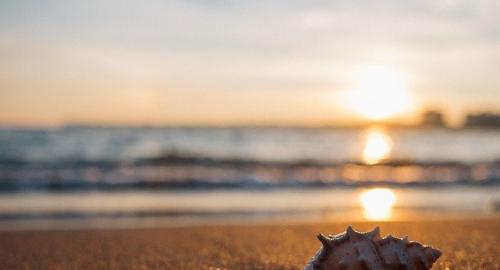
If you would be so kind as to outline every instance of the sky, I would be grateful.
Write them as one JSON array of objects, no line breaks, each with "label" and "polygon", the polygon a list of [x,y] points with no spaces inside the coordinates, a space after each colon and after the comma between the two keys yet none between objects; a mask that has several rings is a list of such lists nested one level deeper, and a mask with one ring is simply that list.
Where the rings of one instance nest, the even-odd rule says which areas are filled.
[{"label": "sky", "polygon": [[[417,121],[421,110],[441,109],[451,123],[458,123],[467,112],[500,111],[500,25],[497,18],[500,13],[500,1],[398,1],[394,0],[370,1],[225,1],[221,0],[143,1],[22,1],[0,1],[0,125],[59,125],[70,123],[153,125],[220,125],[243,124],[303,125],[346,124],[369,120],[345,100],[345,94],[363,83],[362,71],[378,66],[404,76],[404,87],[411,101],[406,109],[389,116],[384,120]],[[371,91],[387,100],[391,99],[376,87],[364,91]],[[400,103],[397,99],[385,103],[379,99],[372,102],[387,104]]]}]

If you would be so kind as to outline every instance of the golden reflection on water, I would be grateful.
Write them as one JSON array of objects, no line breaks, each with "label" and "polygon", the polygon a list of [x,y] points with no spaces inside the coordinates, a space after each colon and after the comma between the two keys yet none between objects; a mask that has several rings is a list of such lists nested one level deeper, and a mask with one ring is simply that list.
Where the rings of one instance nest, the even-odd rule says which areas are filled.
[{"label": "golden reflection on water", "polygon": [[392,209],[396,201],[396,195],[391,189],[387,188],[374,188],[362,192],[360,195],[360,201],[363,208],[363,214],[366,219],[371,220],[389,220],[391,217]]},{"label": "golden reflection on water", "polygon": [[381,129],[377,128],[372,128],[367,131],[365,136],[362,157],[364,162],[368,164],[375,164],[389,157],[392,149],[392,141],[390,137]]}]

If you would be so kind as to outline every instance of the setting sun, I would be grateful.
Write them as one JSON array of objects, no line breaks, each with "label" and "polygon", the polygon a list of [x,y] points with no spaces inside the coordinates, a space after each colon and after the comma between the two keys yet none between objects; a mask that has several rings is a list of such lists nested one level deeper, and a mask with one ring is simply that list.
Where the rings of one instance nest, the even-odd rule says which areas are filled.
[{"label": "setting sun", "polygon": [[392,207],[394,206],[396,199],[394,192],[390,189],[386,188],[375,188],[363,192],[360,196],[360,200],[364,211],[364,215],[366,219],[371,220],[386,220],[390,218],[391,214]]},{"label": "setting sun", "polygon": [[403,73],[387,67],[371,67],[364,69],[356,74],[355,79],[357,81],[354,87],[345,93],[345,99],[346,103],[350,109],[358,113],[364,117],[371,120],[382,120],[407,111],[411,105],[411,100],[408,91],[408,87],[406,79]]}]

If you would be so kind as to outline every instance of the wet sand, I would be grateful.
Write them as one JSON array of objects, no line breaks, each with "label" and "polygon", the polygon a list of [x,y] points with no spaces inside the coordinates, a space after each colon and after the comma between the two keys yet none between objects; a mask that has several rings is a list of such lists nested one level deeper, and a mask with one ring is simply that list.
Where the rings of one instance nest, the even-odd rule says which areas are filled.
[{"label": "wet sand", "polygon": [[[302,269],[304,265],[320,246],[315,236],[318,232],[329,233],[337,233],[343,231],[347,224],[343,223],[333,224],[239,225],[149,229],[125,229],[77,230],[6,232],[0,232],[0,269],[7,269],[241,269]],[[415,240],[437,247],[443,251],[443,255],[432,269],[500,269],[500,218],[496,219],[399,222],[365,223],[353,223],[355,230],[367,230],[378,224],[381,228],[383,235],[391,234],[397,236],[409,235],[411,240]]]}]

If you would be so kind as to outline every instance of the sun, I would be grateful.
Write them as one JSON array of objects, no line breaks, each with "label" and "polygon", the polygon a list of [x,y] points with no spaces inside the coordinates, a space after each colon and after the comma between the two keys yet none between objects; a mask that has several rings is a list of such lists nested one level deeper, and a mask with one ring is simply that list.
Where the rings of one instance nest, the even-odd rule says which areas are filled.
[{"label": "sun", "polygon": [[364,117],[371,120],[382,120],[402,113],[408,110],[412,106],[408,88],[407,81],[403,73],[389,67],[381,66],[376,66],[363,69],[356,73],[355,79],[356,83],[354,87],[345,92],[345,102],[350,109],[358,113]]}]

